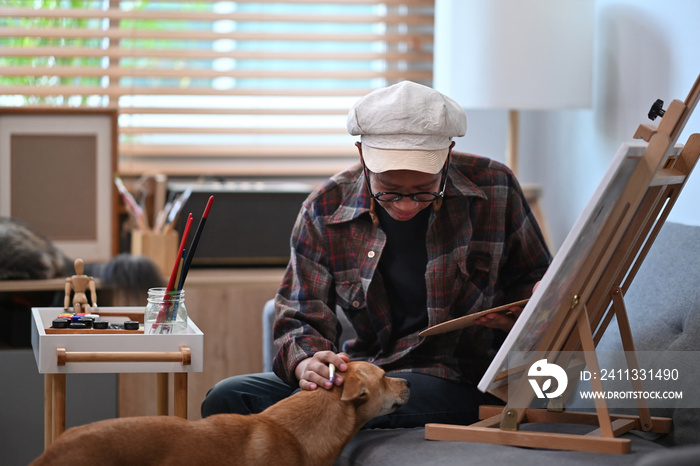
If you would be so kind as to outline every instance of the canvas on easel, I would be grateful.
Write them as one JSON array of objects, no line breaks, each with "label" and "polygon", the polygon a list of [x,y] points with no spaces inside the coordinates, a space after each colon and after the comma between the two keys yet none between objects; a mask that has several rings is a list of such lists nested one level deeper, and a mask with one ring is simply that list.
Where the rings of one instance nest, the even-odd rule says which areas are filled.
[{"label": "canvas on easel", "polygon": [[[656,111],[663,116],[659,126],[641,125],[634,137],[645,140],[646,144],[624,144],[619,150],[603,180],[570,233],[479,384],[479,390],[492,392],[507,401],[506,407],[481,407],[481,421],[470,426],[426,424],[426,438],[433,440],[462,440],[545,448],[621,453],[630,452],[630,440],[618,438],[630,429],[667,433],[671,426],[670,419],[651,417],[643,400],[637,403],[638,416],[616,416],[611,414],[604,399],[596,399],[596,413],[569,413],[564,411],[561,399],[552,399],[548,410],[531,408],[538,381],[552,380],[536,370],[554,365],[562,369],[564,381],[571,381],[573,369],[585,366],[591,371],[597,371],[596,345],[613,317],[617,317],[628,366],[632,369],[638,364],[624,304],[624,295],[669,213],[700,155],[700,134],[691,135],[684,147],[675,144],[700,97],[700,76],[684,101],[673,100],[665,113]],[[520,430],[520,425],[527,422],[561,422],[597,425],[599,430],[585,436]],[[602,391],[604,386],[600,380],[591,380],[593,390]],[[583,353],[583,360],[568,359],[575,350]],[[451,322],[446,331],[458,328]],[[641,389],[641,382],[637,381],[634,389]],[[428,329],[426,335],[440,332]]]}]

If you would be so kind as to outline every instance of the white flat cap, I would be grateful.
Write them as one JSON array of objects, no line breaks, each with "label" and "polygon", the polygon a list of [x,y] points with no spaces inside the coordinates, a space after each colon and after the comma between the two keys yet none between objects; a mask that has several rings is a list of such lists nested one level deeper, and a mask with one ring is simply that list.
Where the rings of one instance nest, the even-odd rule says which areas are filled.
[{"label": "white flat cap", "polygon": [[347,128],[350,135],[361,135],[362,153],[367,168],[372,172],[379,173],[390,170],[411,170],[434,174],[439,173],[444,165],[452,138],[462,136],[466,133],[466,115],[460,105],[450,98],[429,87],[408,81],[404,81],[388,87],[376,90],[361,98],[348,113]]}]

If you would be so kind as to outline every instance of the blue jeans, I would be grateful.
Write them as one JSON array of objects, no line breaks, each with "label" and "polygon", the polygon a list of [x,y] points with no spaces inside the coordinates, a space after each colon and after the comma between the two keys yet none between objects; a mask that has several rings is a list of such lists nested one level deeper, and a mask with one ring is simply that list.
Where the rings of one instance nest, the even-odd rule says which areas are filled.
[{"label": "blue jeans", "polygon": [[[407,404],[394,413],[370,420],[363,428],[402,428],[423,426],[427,423],[437,423],[467,425],[478,421],[478,406],[484,404],[504,404],[497,397],[480,392],[474,385],[460,384],[429,375],[414,373],[386,373],[390,376],[406,379],[410,384],[410,397]],[[220,381],[208,392],[201,406],[202,417],[223,413],[251,414],[260,412],[275,403],[291,395],[298,389],[292,388],[271,372],[236,376]]]}]

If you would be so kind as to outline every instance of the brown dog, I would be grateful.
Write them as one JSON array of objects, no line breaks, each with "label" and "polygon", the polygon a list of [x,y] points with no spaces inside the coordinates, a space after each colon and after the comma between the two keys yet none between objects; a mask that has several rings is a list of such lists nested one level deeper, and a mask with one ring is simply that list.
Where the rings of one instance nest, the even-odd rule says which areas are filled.
[{"label": "brown dog", "polygon": [[56,465],[219,465],[226,464],[262,466],[276,464],[308,466],[332,465],[344,447],[366,422],[375,417],[393,412],[406,403],[409,396],[408,383],[402,379],[386,377],[382,369],[367,362],[349,362],[342,386],[327,390],[301,391],[258,414],[249,415],[221,414],[195,421],[166,416],[133,417],[106,420],[66,430],[31,466]]}]

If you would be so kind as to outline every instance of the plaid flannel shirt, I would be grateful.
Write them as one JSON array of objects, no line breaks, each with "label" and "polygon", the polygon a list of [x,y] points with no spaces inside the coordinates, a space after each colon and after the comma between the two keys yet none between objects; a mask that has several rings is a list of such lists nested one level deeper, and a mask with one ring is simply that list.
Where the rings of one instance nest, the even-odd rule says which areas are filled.
[{"label": "plaid flannel shirt", "polygon": [[[417,332],[392,341],[390,306],[377,267],[386,239],[381,227],[375,227],[370,216],[370,200],[361,166],[357,165],[332,177],[310,195],[303,205],[292,232],[290,261],[276,299],[275,343],[278,350],[273,363],[274,372],[292,386],[299,384],[293,372],[300,361],[322,350],[341,351],[338,346],[341,329],[335,310],[342,309],[356,331],[356,338],[345,342],[343,349],[351,358],[370,361],[389,371],[410,371],[424,373],[463,383],[477,383],[505,337],[503,332],[477,326],[430,337],[419,337]],[[534,284],[542,277],[551,259],[539,227],[512,172],[502,164],[481,157],[453,152],[443,203],[437,210],[432,207],[426,241],[428,260],[426,271],[428,322],[432,325],[530,296]]]}]

